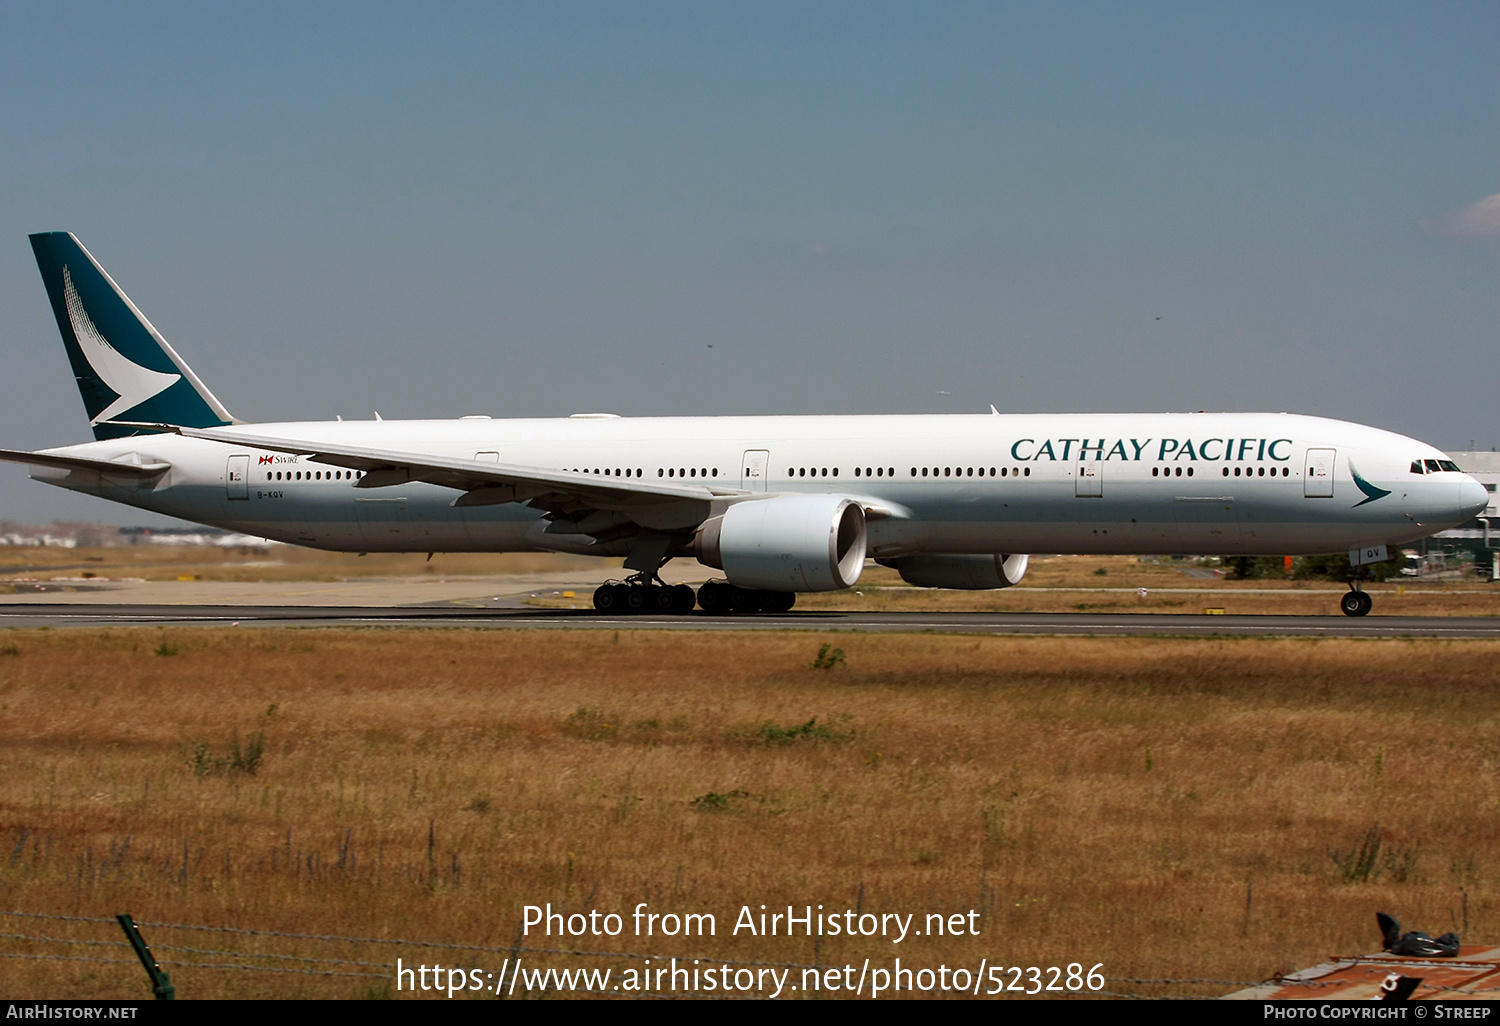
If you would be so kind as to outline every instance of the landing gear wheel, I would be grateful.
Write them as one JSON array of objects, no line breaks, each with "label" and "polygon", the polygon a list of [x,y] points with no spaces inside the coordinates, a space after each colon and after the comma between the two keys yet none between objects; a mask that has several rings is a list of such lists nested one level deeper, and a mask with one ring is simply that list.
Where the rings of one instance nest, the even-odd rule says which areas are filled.
[{"label": "landing gear wheel", "polygon": [[732,587],[730,598],[730,607],[734,613],[749,614],[760,612],[760,602],[761,593],[755,590],[736,587]]},{"label": "landing gear wheel", "polygon": [[598,611],[608,613],[616,613],[621,610],[620,603],[621,596],[617,594],[616,585],[606,584],[596,589],[593,596],[594,608]]},{"label": "landing gear wheel", "polygon": [[796,595],[792,592],[761,592],[760,611],[767,613],[784,613],[789,612],[795,603]]},{"label": "landing gear wheel", "polygon": [[670,612],[677,615],[685,615],[691,613],[696,603],[696,597],[692,588],[683,584],[664,589],[664,593],[671,595],[671,603]]},{"label": "landing gear wheel", "polygon": [[1373,606],[1373,602],[1369,594],[1361,591],[1349,591],[1340,600],[1341,611],[1347,616],[1357,617],[1367,615]]},{"label": "landing gear wheel", "polygon": [[730,611],[733,588],[725,582],[715,581],[709,581],[699,587],[697,594],[697,604],[701,606],[705,612],[712,614],[722,614]]},{"label": "landing gear wheel", "polygon": [[625,587],[624,611],[631,614],[639,614],[649,611],[652,607],[652,593],[656,590],[649,586],[642,586]]}]

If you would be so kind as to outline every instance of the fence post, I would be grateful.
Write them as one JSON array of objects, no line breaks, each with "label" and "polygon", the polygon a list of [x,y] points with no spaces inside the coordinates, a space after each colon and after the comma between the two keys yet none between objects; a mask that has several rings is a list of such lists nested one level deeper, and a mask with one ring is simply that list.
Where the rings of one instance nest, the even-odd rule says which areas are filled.
[{"label": "fence post", "polygon": [[169,974],[160,967],[129,914],[120,914],[115,917],[143,965],[151,981],[153,992],[157,1000],[175,1000],[175,989],[171,982]]}]

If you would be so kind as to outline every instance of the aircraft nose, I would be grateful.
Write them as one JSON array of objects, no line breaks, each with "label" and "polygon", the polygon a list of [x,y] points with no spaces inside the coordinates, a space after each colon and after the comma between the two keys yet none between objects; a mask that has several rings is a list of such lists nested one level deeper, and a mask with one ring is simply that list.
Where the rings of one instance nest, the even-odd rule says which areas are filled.
[{"label": "aircraft nose", "polygon": [[1463,518],[1468,519],[1482,514],[1489,504],[1490,496],[1483,484],[1469,476],[1465,476],[1460,488],[1459,512]]}]

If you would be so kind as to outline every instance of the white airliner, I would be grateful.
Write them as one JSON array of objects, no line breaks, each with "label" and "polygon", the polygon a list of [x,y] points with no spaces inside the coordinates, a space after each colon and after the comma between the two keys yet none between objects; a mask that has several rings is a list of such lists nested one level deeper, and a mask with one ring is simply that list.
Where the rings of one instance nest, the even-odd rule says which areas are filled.
[{"label": "white airliner", "polygon": [[[626,418],[594,412],[558,419],[243,423],[230,414],[71,233],[31,235],[30,239],[97,441],[36,452],[0,451],[0,459],[29,464],[34,479],[175,517],[302,545],[338,551],[551,551],[621,557],[635,576],[597,591],[595,608],[621,611],[786,611],[798,592],[850,588],[870,556],[914,585],[966,589],[1004,588],[1022,580],[1030,552],[1291,555],[1348,551],[1354,567],[1386,559],[1388,548],[1461,524],[1487,507],[1487,491],[1431,445],[1379,429],[1314,417],[1268,413],[973,415]],[[658,571],[675,556],[692,556],[724,575],[698,589],[665,586]],[[1345,614],[1364,615],[1371,603],[1356,581],[1341,603]]]}]

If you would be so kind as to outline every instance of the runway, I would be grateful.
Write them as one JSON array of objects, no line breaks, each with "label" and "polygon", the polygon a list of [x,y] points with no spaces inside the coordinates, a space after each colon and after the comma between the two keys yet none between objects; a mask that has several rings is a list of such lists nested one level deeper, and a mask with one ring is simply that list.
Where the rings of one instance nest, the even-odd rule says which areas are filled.
[{"label": "runway", "polygon": [[173,605],[38,603],[0,604],[0,628],[146,626],[408,627],[521,629],[740,630],[900,632],[975,634],[1199,637],[1228,636],[1288,636],[1344,638],[1395,638],[1500,639],[1500,618],[1288,616],[962,612],[958,613],[800,612],[772,615],[627,616],[583,610],[544,610],[503,605],[490,607],[444,603],[410,606]]}]

